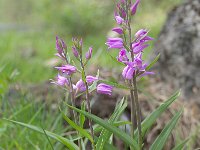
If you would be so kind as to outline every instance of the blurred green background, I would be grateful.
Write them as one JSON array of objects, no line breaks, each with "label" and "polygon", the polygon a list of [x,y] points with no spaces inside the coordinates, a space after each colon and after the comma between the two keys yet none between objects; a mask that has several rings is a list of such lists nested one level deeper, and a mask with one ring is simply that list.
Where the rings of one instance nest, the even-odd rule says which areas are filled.
[{"label": "blurred green background", "polygon": [[[113,17],[113,13],[115,4],[115,0],[0,0],[0,91],[1,97],[0,104],[1,108],[0,113],[0,117],[10,118],[24,122],[28,122],[42,126],[46,129],[62,134],[65,129],[60,121],[58,111],[47,109],[39,102],[34,102],[35,97],[29,97],[25,94],[19,98],[17,98],[12,102],[8,101],[7,96],[11,86],[17,84],[40,84],[54,77],[57,73],[51,64],[54,62],[55,46],[55,36],[58,35],[65,40],[71,52],[71,37],[83,37],[85,50],[92,44],[95,58],[89,63],[98,67],[105,66],[111,68],[116,65],[107,54],[105,43],[107,37],[113,34],[109,31],[116,25]],[[168,12],[176,5],[182,2],[182,0],[142,0],[132,25],[135,31],[141,28],[146,28],[150,30],[150,35],[156,39],[166,19]],[[0,120],[0,149],[49,149],[49,143],[45,137],[31,131],[24,130],[20,127],[8,124]],[[153,43],[146,52],[145,56],[153,51]],[[116,57],[117,51],[111,49],[110,53]],[[58,143],[58,149],[63,148]]]}]

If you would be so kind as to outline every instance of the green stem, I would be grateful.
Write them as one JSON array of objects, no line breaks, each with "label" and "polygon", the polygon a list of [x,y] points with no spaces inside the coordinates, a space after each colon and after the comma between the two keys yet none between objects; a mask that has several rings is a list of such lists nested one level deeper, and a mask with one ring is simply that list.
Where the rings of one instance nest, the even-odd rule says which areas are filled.
[{"label": "green stem", "polygon": [[[70,75],[69,80],[70,87],[71,93],[70,91],[71,95],[71,102],[73,107],[75,107],[75,95],[72,82],[71,76]],[[73,109],[72,111],[74,120],[77,125],[78,125],[78,119],[77,114]],[[81,150],[82,150],[81,143],[81,139],[78,139],[78,145],[80,149]],[[69,62],[67,58],[65,52],[64,54],[66,59],[65,60],[68,65]],[[79,132],[77,131],[78,136],[79,134]]]},{"label": "green stem", "polygon": [[131,135],[133,138],[134,140],[134,132],[137,126],[136,113],[135,106],[136,108],[135,100],[134,99],[133,82],[130,82],[130,86],[131,88],[130,92],[131,106],[131,120],[132,124],[131,131]]},{"label": "green stem", "polygon": [[134,86],[134,93],[136,105],[137,116],[136,114],[137,118],[137,122],[138,132],[138,138],[139,136],[138,141],[140,148],[141,150],[142,148],[142,139],[141,124],[141,111],[139,103],[138,94],[137,84],[136,79],[136,75],[133,80]]},{"label": "green stem", "polygon": [[[75,107],[75,98],[73,86],[71,77],[69,77],[69,80],[71,92],[71,102],[73,107]],[[73,109],[72,111],[75,123],[78,125],[78,119],[77,114]],[[81,139],[78,139],[78,145],[80,149],[81,150],[82,150],[81,143]],[[78,134],[79,134],[78,130],[77,133]]]},{"label": "green stem", "polygon": [[[85,69],[82,59],[81,57],[80,60],[81,65],[85,80],[84,81],[86,88],[86,95],[87,109],[90,114],[91,114],[91,110],[89,96],[89,91],[88,84],[86,80]],[[91,135],[93,139],[94,142],[94,131],[92,125],[92,123],[91,119],[87,119],[89,120],[89,124]],[[96,144],[92,143],[93,150],[95,150],[95,145]]]},{"label": "green stem", "polygon": [[[142,148],[142,142],[141,125],[141,111],[138,99],[138,93],[137,86],[136,75],[134,75],[134,78],[130,81],[131,83],[131,87],[134,87],[132,88],[131,89],[135,88],[134,89],[134,97],[133,95],[133,91],[130,90],[131,98],[131,112],[132,128],[133,128],[134,128],[134,124],[133,120],[135,120],[135,116],[136,116],[138,132],[139,136],[138,134],[138,142],[141,150]],[[130,44],[129,42],[130,51],[132,48],[132,43],[131,28],[131,24],[130,26],[131,21],[131,17],[129,7],[130,9],[131,2],[130,0],[126,0],[126,6],[127,20],[128,20],[127,22],[129,38],[129,40]],[[131,51],[131,56],[133,62],[134,60],[134,55]],[[135,133],[132,133],[132,137],[134,134]],[[133,130],[134,130],[134,129],[131,129]],[[131,131],[133,132],[135,131]]]}]

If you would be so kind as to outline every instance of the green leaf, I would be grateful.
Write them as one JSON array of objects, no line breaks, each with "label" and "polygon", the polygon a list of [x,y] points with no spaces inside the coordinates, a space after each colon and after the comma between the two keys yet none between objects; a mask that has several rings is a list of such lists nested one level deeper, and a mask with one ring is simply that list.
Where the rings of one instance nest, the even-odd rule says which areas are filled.
[{"label": "green leaf", "polygon": [[127,144],[129,145],[136,150],[140,149],[139,148],[139,147],[136,141],[132,139],[129,135],[125,133],[118,128],[113,125],[110,125],[109,123],[102,119],[94,115],[87,112],[83,111],[79,109],[69,105],[66,103],[65,103],[67,106],[76,111],[80,113],[85,115],[85,116],[89,118],[98,124],[102,126],[106,129],[113,133],[115,135],[122,140]]},{"label": "green leaf", "polygon": [[63,117],[69,124],[69,125],[78,131],[79,131],[79,133],[83,135],[83,136],[87,138],[93,143],[93,140],[90,134],[85,130],[77,125],[64,114],[65,113],[61,111]]},{"label": "green leaf", "polygon": [[[169,99],[162,104],[154,111],[147,117],[146,118],[142,123],[142,135],[144,136],[147,130],[150,129],[155,122],[158,117],[174,102],[178,97],[180,95],[180,91],[177,91],[176,93],[172,95]],[[136,133],[139,131],[136,131],[135,134],[135,136],[139,134]]]},{"label": "green leaf", "polygon": [[[77,145],[71,141],[61,136],[54,133],[50,132],[46,130],[45,129],[46,134],[50,137],[63,144],[70,150],[75,150],[79,149]],[[40,133],[44,134],[44,131],[40,128],[35,126],[20,122],[8,119],[2,119],[19,125],[20,125],[24,127],[26,127]]]},{"label": "green leaf", "polygon": [[117,88],[124,89],[128,89],[129,91],[130,88],[123,85],[119,84],[116,82],[112,82],[104,80],[99,80],[99,82],[107,84],[113,86]]},{"label": "green leaf", "polygon": [[160,54],[158,54],[152,62],[147,66],[145,70],[150,70],[153,66],[159,59],[160,58]]},{"label": "green leaf", "polygon": [[163,150],[163,148],[169,136],[174,128],[178,121],[181,116],[182,110],[178,112],[177,112],[171,120],[164,128],[160,134],[156,139],[150,148],[150,150]]},{"label": "green leaf", "polygon": [[188,139],[187,139],[183,141],[172,149],[173,150],[182,150],[187,142],[190,140]]},{"label": "green leaf", "polygon": [[[127,106],[127,101],[124,100],[124,97],[116,106],[114,111],[110,118],[109,117],[108,123],[110,123],[111,125],[115,124],[113,123],[118,120],[118,119],[124,111]],[[105,144],[109,139],[112,134],[112,132],[110,132],[104,128],[101,132],[97,142],[96,147],[98,147],[98,150],[102,150],[106,148],[104,146]]]}]

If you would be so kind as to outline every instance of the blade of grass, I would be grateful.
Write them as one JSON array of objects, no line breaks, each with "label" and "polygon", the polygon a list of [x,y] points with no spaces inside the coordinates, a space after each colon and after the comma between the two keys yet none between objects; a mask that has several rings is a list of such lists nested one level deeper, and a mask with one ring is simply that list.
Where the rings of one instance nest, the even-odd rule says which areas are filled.
[{"label": "blade of grass", "polygon": [[160,134],[156,139],[152,145],[151,144],[150,150],[162,150],[169,136],[174,128],[178,121],[181,116],[182,112],[182,109],[181,111],[177,112],[171,120],[164,128]]}]

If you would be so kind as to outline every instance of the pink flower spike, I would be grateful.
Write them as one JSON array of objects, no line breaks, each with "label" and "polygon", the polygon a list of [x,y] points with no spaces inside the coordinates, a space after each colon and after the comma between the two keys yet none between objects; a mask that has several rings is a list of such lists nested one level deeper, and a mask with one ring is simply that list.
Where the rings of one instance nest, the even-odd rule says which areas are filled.
[{"label": "pink flower spike", "polygon": [[131,7],[131,15],[134,15],[136,13],[138,5],[140,2],[140,0],[136,0],[136,1]]},{"label": "pink flower spike", "polygon": [[115,27],[117,28],[114,28],[111,30],[119,34],[123,34],[123,29],[119,27]]},{"label": "pink flower spike", "polygon": [[92,50],[93,50],[91,46],[88,51],[88,53],[87,51],[85,56],[88,61],[91,57],[92,55]]}]

